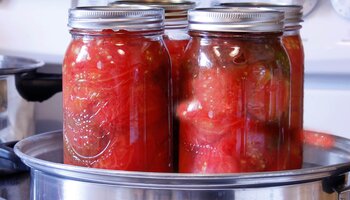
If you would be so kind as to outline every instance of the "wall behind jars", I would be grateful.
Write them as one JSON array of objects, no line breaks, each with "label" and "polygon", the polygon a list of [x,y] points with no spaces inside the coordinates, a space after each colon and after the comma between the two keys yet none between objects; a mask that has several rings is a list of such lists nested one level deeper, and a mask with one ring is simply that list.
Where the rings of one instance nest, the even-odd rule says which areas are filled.
[{"label": "wall behind jars", "polygon": [[26,0],[0,0],[0,51],[5,53],[46,59],[44,60],[47,62],[51,62],[58,63],[62,61],[64,52],[70,40],[70,36],[67,29],[68,8],[70,7],[70,0],[57,0],[53,1],[39,0],[34,0],[30,1]]},{"label": "wall behind jars", "polygon": [[[350,18],[346,18],[338,14],[332,5],[330,0],[318,0],[317,4],[312,12],[304,18],[303,28],[301,32],[303,39],[305,50],[306,62],[305,75],[305,92],[304,127],[311,129],[317,129],[321,131],[329,132],[346,137],[350,137],[350,118],[349,120],[350,107]],[[349,9],[344,6],[344,10]]]}]

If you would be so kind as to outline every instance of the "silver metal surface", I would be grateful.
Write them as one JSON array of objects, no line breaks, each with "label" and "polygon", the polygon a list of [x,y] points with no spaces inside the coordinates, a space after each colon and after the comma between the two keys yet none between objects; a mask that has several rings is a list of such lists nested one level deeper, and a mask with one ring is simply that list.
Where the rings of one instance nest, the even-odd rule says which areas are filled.
[{"label": "silver metal surface", "polygon": [[[21,141],[15,146],[15,152],[26,164],[32,168],[32,199],[109,199],[152,200],[156,199],[167,200],[230,200],[234,199],[245,200],[319,200],[338,199],[338,193],[346,184],[347,174],[350,170],[350,141],[344,138],[334,137],[335,142],[333,148],[325,148],[308,144],[304,144],[304,168],[299,170],[280,171],[276,172],[207,175],[195,174],[133,172],[96,169],[61,164],[63,159],[62,152],[62,131],[48,133],[32,136]],[[349,198],[345,196],[344,200]]]},{"label": "silver metal surface", "polygon": [[33,133],[34,125],[33,117],[34,113],[34,103],[27,101],[20,96],[16,87],[14,74],[18,74],[32,71],[43,66],[45,62],[29,58],[26,58],[14,56],[0,55],[0,143],[20,140],[32,134]]},{"label": "silver metal surface", "polygon": [[226,32],[281,32],[283,29],[283,25],[284,13],[282,12],[261,8],[239,8],[220,7],[216,8],[200,8],[194,9],[189,11],[188,15],[189,25],[189,30],[209,31]]},{"label": "silver metal surface", "polygon": [[8,75],[25,72],[33,70],[43,66],[44,64],[44,62],[37,60],[26,58],[12,56],[0,55],[0,75]]},{"label": "silver metal surface", "polygon": [[116,5],[142,5],[154,7],[159,8],[163,8],[165,11],[165,28],[186,28],[188,24],[187,19],[187,14],[189,9],[193,9],[196,5],[195,2],[185,1],[164,1],[160,0],[156,1],[131,0],[130,0],[125,0],[127,1],[115,1],[109,4],[113,6]]},{"label": "silver metal surface", "polygon": [[298,5],[291,5],[275,4],[263,3],[253,2],[251,3],[221,3],[220,6],[228,7],[233,8],[265,8],[275,10],[282,12],[284,12],[285,16],[285,20],[284,21],[285,27],[289,27],[300,26],[300,23],[304,21],[302,19],[303,15],[302,10],[302,6]]},{"label": "silver metal surface", "polygon": [[68,26],[72,28],[91,30],[99,30],[108,29],[117,30],[140,31],[155,30],[159,30],[164,28],[164,10],[160,8],[149,7],[145,6],[131,5],[115,5],[117,6],[109,7],[98,6],[94,7],[80,7],[74,8],[69,10],[69,19]]}]

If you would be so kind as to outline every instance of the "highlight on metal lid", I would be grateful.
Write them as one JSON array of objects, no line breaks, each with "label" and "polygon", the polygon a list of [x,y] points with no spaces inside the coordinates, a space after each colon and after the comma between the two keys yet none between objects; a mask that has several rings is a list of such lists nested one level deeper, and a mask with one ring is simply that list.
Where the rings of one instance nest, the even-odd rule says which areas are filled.
[{"label": "highlight on metal lid", "polygon": [[220,6],[235,8],[247,8],[251,7],[258,8],[265,8],[279,11],[285,13],[285,19],[284,24],[285,22],[285,27],[298,26],[300,26],[300,23],[303,22],[302,17],[303,17],[302,6],[298,5],[277,4],[264,3],[254,2],[250,3],[246,3],[242,2],[243,3],[236,2],[238,3],[221,3]]},{"label": "highlight on metal lid", "polygon": [[101,30],[108,29],[117,30],[140,31],[155,30],[159,30],[164,29],[164,9],[145,6],[135,5],[118,5],[113,7],[105,6],[77,7],[69,10],[69,19],[68,26],[71,28],[91,30]]},{"label": "highlight on metal lid", "polygon": [[195,2],[179,0],[122,0],[118,1],[115,1],[108,4],[111,5],[142,5],[159,8],[163,8],[165,11],[165,27],[168,28],[176,28],[187,27],[188,24],[187,20],[187,16],[188,10],[192,9],[196,6]]},{"label": "highlight on metal lid", "polygon": [[241,8],[219,7],[214,7],[210,8],[197,8],[189,11],[188,17],[189,23],[189,30],[209,31],[228,32],[282,32],[284,24],[283,21],[284,17],[284,13],[279,11],[269,9],[259,8]]}]

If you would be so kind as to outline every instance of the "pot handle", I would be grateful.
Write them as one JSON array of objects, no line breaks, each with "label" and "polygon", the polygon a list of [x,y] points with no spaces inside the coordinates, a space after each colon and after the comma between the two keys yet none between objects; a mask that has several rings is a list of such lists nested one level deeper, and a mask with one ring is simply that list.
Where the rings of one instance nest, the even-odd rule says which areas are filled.
[{"label": "pot handle", "polygon": [[17,142],[10,142],[8,143],[1,143],[0,146],[0,173],[1,175],[8,174],[13,174],[15,173],[29,171],[29,167],[27,167],[15,153],[14,154],[13,147],[16,143]]},{"label": "pot handle", "polygon": [[62,91],[62,74],[58,74],[40,73],[35,70],[29,72],[16,74],[15,77],[16,87],[20,95],[25,99],[29,101],[37,101],[41,102],[47,100],[55,94]]},{"label": "pot handle", "polygon": [[330,176],[324,179],[323,179],[322,183],[323,191],[327,193],[332,194],[336,193],[338,197],[336,198],[339,200],[349,200],[350,186],[347,180],[347,176],[350,172],[350,168],[349,164],[345,164],[341,166],[338,166],[335,172]]},{"label": "pot handle", "polygon": [[[332,186],[333,184],[333,191],[337,192],[338,194],[338,200],[347,200],[349,199],[350,191],[350,186],[348,182],[345,180],[347,180],[346,175],[347,174],[350,172],[350,169],[348,165],[341,167],[338,169],[338,173],[337,173],[333,176],[330,177],[329,180],[331,184]],[[342,184],[340,183],[345,183],[344,182],[348,184]],[[339,183],[338,181],[339,179]],[[337,184],[338,183],[340,184]]]}]

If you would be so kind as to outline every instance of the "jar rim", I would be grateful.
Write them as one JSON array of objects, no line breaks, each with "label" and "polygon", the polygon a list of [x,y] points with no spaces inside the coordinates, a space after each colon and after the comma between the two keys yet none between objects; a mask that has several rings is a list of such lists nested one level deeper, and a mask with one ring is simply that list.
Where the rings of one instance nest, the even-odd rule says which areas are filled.
[{"label": "jar rim", "polygon": [[254,2],[239,2],[231,3],[233,2],[229,2],[225,3],[220,3],[219,5],[224,7],[237,8],[250,8],[248,7],[257,8],[263,8],[275,10],[282,12],[284,12],[285,16],[285,20],[284,21],[285,27],[292,27],[298,25],[303,21],[302,16],[303,18],[302,6],[298,5],[290,4],[292,5],[286,4],[274,4],[270,3]]},{"label": "jar rim", "polygon": [[187,18],[188,16],[188,10],[192,9],[196,6],[195,2],[189,1],[180,1],[170,0],[164,1],[166,0],[143,0],[145,1],[137,0],[123,0],[119,1],[115,1],[108,4],[112,6],[119,5],[137,5],[148,6],[158,8],[163,8],[165,12],[165,28],[186,28],[188,24]]},{"label": "jar rim", "polygon": [[68,27],[76,29],[99,30],[109,29],[114,30],[141,31],[154,30],[160,30],[164,29],[164,9],[158,8],[154,8],[146,6],[132,5],[120,5],[111,7],[105,6],[75,7],[69,10],[69,14]]},{"label": "jar rim", "polygon": [[212,7],[210,8],[198,8],[190,10],[188,18],[189,22],[189,30],[210,31],[235,32],[279,32],[283,31],[283,25],[284,13],[279,11],[269,9],[261,8],[241,8],[219,7]]}]

